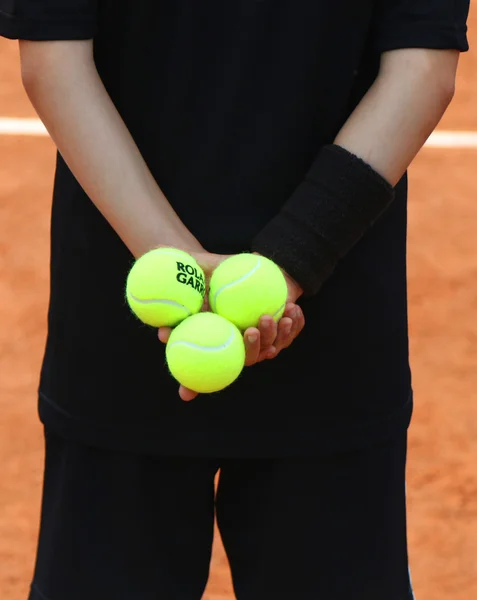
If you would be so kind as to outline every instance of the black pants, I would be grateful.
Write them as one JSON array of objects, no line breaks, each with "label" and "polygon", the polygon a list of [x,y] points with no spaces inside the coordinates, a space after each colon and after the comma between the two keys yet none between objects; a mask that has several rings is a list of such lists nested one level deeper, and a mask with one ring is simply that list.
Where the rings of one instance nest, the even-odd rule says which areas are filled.
[{"label": "black pants", "polygon": [[[208,578],[215,513],[230,563],[236,596],[240,600],[411,600],[413,596],[409,579],[406,536],[405,483],[406,437],[361,451],[324,458],[288,459],[234,459],[162,458],[122,454],[84,446],[49,433],[46,437],[46,461],[41,529],[35,576],[29,600],[200,600]],[[218,495],[214,499],[214,477],[220,468]]]}]

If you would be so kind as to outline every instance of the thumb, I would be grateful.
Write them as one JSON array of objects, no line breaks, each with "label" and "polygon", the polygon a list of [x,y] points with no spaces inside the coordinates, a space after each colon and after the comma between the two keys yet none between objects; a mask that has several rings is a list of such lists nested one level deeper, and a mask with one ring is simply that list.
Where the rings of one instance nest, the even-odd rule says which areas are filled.
[{"label": "thumb", "polygon": [[168,327],[160,327],[158,331],[158,336],[159,340],[163,343],[167,343],[172,331],[172,328]]}]

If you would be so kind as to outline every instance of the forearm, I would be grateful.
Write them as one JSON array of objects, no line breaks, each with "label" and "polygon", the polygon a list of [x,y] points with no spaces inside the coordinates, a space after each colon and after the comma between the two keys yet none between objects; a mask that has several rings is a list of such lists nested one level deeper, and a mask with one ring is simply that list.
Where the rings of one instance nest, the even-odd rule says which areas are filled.
[{"label": "forearm", "polygon": [[393,201],[395,186],[444,113],[453,95],[458,54],[452,51],[405,50],[391,52],[383,56],[381,71],[376,81],[340,131],[333,144],[324,147],[310,168],[305,178],[279,212],[253,240],[253,249],[273,259],[299,283],[307,295],[316,293],[338,263],[363,236]]},{"label": "forearm", "polygon": [[455,51],[443,51],[416,49],[392,51],[383,55],[380,73],[374,84],[350,117],[335,139],[335,143],[361,158],[393,185],[397,183],[439,122],[453,97],[456,70],[459,53]]},{"label": "forearm", "polygon": [[132,253],[137,257],[153,247],[168,245],[199,251],[203,249],[196,238],[189,232],[164,196],[148,168],[127,128],[103,85],[94,64],[91,42],[21,42],[22,72],[24,85],[34,107],[45,125],[63,158],[80,184]]}]

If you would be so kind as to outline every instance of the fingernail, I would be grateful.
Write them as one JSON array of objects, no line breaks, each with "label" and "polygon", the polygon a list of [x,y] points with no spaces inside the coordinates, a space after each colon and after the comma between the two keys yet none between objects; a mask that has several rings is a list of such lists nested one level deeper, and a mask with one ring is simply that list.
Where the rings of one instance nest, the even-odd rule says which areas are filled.
[{"label": "fingernail", "polygon": [[254,343],[256,342],[258,338],[257,337],[256,335],[251,335],[249,336],[248,337],[248,341],[253,344]]},{"label": "fingernail", "polygon": [[276,353],[276,350],[273,349],[267,352],[267,358],[273,358]]},{"label": "fingernail", "polygon": [[269,321],[264,321],[262,324],[263,327],[265,328],[269,328],[270,324]]}]

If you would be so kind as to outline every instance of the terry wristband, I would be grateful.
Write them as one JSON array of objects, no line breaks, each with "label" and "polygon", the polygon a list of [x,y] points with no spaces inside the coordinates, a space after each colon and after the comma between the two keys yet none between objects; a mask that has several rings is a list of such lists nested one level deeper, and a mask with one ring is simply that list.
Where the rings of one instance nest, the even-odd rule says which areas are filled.
[{"label": "terry wristband", "polygon": [[318,292],[322,284],[331,274],[339,260],[354,246],[391,203],[394,198],[394,189],[386,180],[361,159],[337,145],[328,145],[323,148],[302,182],[276,216],[258,234],[251,245],[253,250],[273,260],[303,287],[305,295],[310,296]]}]

